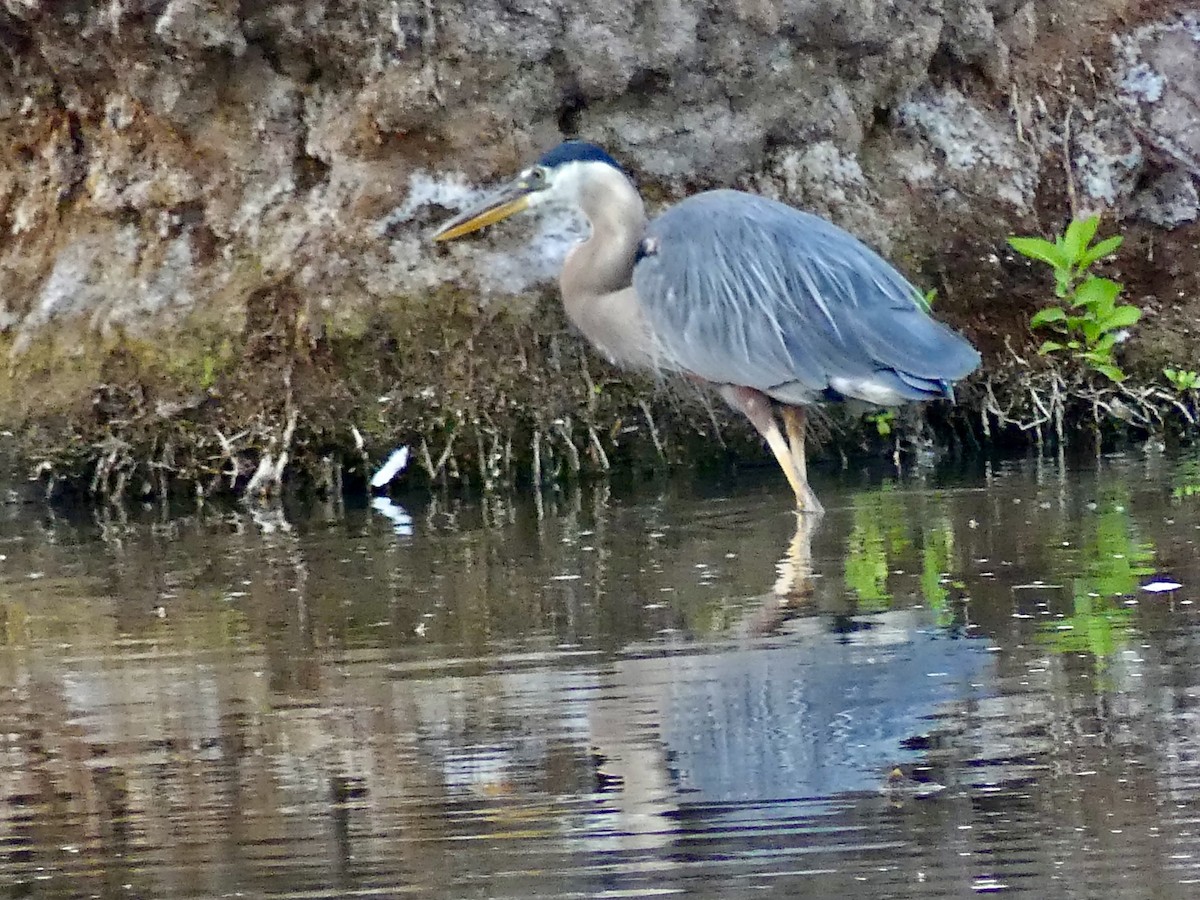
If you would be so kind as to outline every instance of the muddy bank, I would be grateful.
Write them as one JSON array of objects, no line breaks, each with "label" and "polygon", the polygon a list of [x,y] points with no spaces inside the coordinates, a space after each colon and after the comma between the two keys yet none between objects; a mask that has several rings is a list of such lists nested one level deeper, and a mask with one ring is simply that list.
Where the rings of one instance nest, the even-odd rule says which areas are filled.
[{"label": "muddy bank", "polygon": [[[1056,383],[1025,324],[1048,293],[1046,277],[1005,251],[1006,233],[1052,233],[1074,212],[1098,211],[1129,240],[1108,274],[1122,278],[1145,317],[1121,349],[1136,392],[1148,391],[1165,366],[1200,368],[1193,332],[1200,295],[1197,104],[1200,21],[1187,4],[901,0],[895,3],[737,2],[701,12],[689,4],[342,2],[249,3],[146,0],[103,5],[4,0],[0,14],[0,211],[0,346],[8,365],[0,386],[0,420],[10,452],[49,478],[72,478],[103,492],[144,493],[183,477],[207,491],[243,487],[258,470],[306,477],[333,488],[406,443],[427,476],[491,482],[666,460],[712,460],[757,444],[741,423],[689,392],[616,374],[566,328],[552,284],[569,222],[516,223],[480,240],[436,252],[425,239],[432,224],[566,133],[601,141],[635,172],[652,206],[718,184],[754,190],[827,215],[872,242],[923,287],[938,289],[937,312],[972,337],[986,354],[984,372],[962,390],[960,407],[929,412],[938,439],[964,443],[1030,433]],[[1136,399],[1100,406],[1082,384],[1061,417],[1139,425]],[[829,431],[824,450],[835,455],[872,437],[856,428]],[[1175,429],[1191,400],[1145,394]]]}]

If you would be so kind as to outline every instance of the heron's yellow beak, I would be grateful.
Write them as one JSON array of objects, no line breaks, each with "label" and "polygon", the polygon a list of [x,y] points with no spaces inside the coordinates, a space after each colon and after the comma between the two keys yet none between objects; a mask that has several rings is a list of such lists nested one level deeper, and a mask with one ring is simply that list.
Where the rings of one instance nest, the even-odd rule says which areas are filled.
[{"label": "heron's yellow beak", "polygon": [[432,237],[435,242],[450,241],[507,218],[527,208],[529,204],[529,196],[532,190],[531,186],[522,179],[516,179],[503,187],[474,207],[470,208],[444,223]]}]

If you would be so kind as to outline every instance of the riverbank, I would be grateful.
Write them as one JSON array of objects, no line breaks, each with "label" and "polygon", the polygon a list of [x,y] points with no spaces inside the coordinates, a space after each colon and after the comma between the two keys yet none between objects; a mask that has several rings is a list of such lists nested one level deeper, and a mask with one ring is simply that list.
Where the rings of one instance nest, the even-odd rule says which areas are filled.
[{"label": "riverbank", "polygon": [[[1162,368],[1200,369],[1193,324],[1200,319],[1200,149],[1188,103],[1200,94],[1194,62],[1200,26],[1187,4],[961,3],[935,10],[915,1],[832,12],[816,2],[774,9],[741,2],[702,14],[670,3],[650,16],[636,4],[530,6],[281,3],[257,13],[230,4],[156,0],[83,11],[34,0],[0,10],[0,46],[14,64],[0,79],[0,342],[8,367],[0,381],[0,427],[19,467],[50,485],[74,485],[104,496],[136,497],[180,488],[208,493],[276,490],[284,479],[330,491],[356,486],[397,445],[413,449],[413,476],[486,486],[613,468],[759,458],[758,441],[733,415],[690,390],[616,374],[566,327],[552,284],[572,223],[536,222],[435,251],[426,240],[432,224],[569,132],[601,141],[635,173],[652,209],[707,187],[738,186],[826,215],[875,245],[924,289],[937,289],[936,312],[980,345],[986,361],[952,407],[935,406],[882,440],[874,422],[818,430],[818,453],[889,452],[895,438],[952,447],[1050,438],[1082,428],[1139,435],[1190,430],[1194,398],[1169,391]],[[1131,379],[1119,392],[1038,358],[1028,317],[1052,299],[1045,274],[1007,251],[1007,234],[1054,234],[1070,216],[1094,212],[1127,242],[1105,270],[1144,314],[1119,351]]]}]

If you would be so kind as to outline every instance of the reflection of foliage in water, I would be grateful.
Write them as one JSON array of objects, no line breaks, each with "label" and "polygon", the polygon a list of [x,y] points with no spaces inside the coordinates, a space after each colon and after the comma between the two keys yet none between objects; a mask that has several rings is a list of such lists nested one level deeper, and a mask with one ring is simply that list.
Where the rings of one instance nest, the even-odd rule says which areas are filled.
[{"label": "reflection of foliage in water", "polygon": [[948,517],[943,516],[926,531],[922,543],[922,565],[921,584],[922,594],[928,607],[936,612],[938,624],[944,626],[952,625],[953,613],[949,605],[949,591],[944,580],[951,570],[954,541],[954,533],[951,521]]},{"label": "reflection of foliage in water", "polygon": [[910,545],[900,496],[896,493],[892,484],[888,483],[876,490],[856,493],[853,500],[853,524],[847,543],[844,577],[846,586],[857,595],[861,608],[873,611],[886,609],[892,599],[887,584],[890,565],[888,559]]},{"label": "reflection of foliage in water", "polygon": [[1123,646],[1133,622],[1133,610],[1119,602],[1117,598],[1137,592],[1140,577],[1153,573],[1154,548],[1151,543],[1140,540],[1127,508],[1127,496],[1115,490],[1102,500],[1099,513],[1085,520],[1088,529],[1080,543],[1079,567],[1083,572],[1071,578],[1072,608],[1065,619],[1043,624],[1039,637],[1041,642],[1056,652],[1066,653],[1088,652],[1101,664]]},{"label": "reflection of foliage in water", "polygon": [[856,596],[863,611],[885,610],[893,600],[888,581],[891,570],[907,567],[903,557],[913,549],[916,533],[920,533],[920,590],[928,607],[937,612],[939,621],[948,624],[950,595],[945,579],[951,570],[954,536],[951,519],[943,514],[932,517],[932,524],[926,525],[927,517],[912,518],[906,512],[901,495],[890,482],[875,490],[856,494],[853,504],[853,524],[848,538],[844,570],[845,584]]},{"label": "reflection of foliage in water", "polygon": [[1179,463],[1172,475],[1172,499],[1179,500],[1200,495],[1200,459],[1186,459]]}]

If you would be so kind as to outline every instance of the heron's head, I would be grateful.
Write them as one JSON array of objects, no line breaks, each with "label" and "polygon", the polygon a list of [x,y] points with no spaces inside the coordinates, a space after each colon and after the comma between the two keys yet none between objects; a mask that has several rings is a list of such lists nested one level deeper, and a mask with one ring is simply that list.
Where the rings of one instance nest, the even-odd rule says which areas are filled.
[{"label": "heron's head", "polygon": [[553,204],[578,207],[581,193],[587,184],[604,177],[611,177],[613,172],[625,177],[620,165],[601,148],[586,141],[568,140],[546,153],[533,165],[520,172],[517,176],[488,195],[485,199],[443,224],[433,236],[433,240],[440,242],[452,240],[509,217],[526,209]]}]

